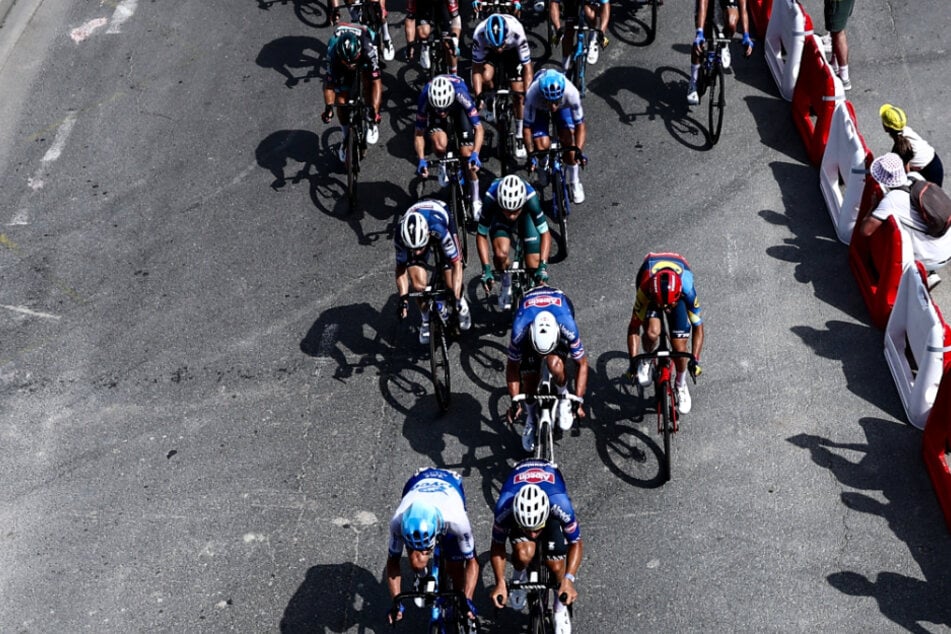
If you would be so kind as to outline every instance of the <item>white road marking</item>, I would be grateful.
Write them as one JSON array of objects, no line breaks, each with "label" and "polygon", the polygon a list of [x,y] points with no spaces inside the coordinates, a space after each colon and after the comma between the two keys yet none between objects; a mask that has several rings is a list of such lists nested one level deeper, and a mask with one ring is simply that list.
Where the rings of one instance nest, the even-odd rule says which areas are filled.
[{"label": "white road marking", "polygon": [[109,27],[106,33],[111,34],[120,33],[120,28],[122,24],[132,17],[137,7],[138,0],[123,0],[116,8],[111,19]]},{"label": "white road marking", "polygon": [[105,18],[96,18],[70,31],[70,36],[73,41],[78,44],[86,39],[97,29],[107,24],[108,20]]},{"label": "white road marking", "polygon": [[61,317],[57,315],[32,310],[23,306],[0,305],[1,308],[30,316],[48,319],[59,320]]},{"label": "white road marking", "polygon": [[[53,143],[41,159],[41,163],[32,177],[28,178],[28,183],[31,189],[36,191],[44,187],[44,179],[48,170],[49,164],[55,161],[60,157],[73,128],[77,118],[77,113],[71,111],[59,126],[56,132]],[[26,212],[19,212],[18,216],[26,215]],[[17,224],[26,224],[26,222],[20,222]]]}]

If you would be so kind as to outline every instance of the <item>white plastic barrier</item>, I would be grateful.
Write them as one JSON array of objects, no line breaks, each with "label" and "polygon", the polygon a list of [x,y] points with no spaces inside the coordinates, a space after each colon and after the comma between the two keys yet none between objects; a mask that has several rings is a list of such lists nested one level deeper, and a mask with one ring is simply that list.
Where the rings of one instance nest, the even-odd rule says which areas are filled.
[{"label": "white plastic barrier", "polygon": [[820,187],[838,238],[843,244],[849,244],[862,200],[870,152],[858,130],[849,102],[841,101],[834,110],[827,143],[820,167]]},{"label": "white plastic barrier", "polygon": [[[885,331],[885,357],[901,398],[909,422],[919,429],[924,429],[936,397],[943,374],[944,353],[948,350],[945,346],[945,325],[934,305],[917,266],[906,269],[902,277],[895,303]],[[917,369],[913,370],[909,357],[913,359]]]},{"label": "white plastic barrier", "polygon": [[768,23],[765,41],[765,56],[771,72],[783,98],[788,101],[792,100],[799,69],[805,37],[813,34],[811,21],[797,0],[773,0],[771,16]]}]

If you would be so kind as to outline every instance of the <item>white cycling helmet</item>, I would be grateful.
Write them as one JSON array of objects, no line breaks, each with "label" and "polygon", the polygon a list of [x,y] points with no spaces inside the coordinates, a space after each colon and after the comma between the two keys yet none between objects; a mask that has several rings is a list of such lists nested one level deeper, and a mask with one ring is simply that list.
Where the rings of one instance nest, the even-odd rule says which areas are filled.
[{"label": "white cycling helmet", "polygon": [[428,244],[429,236],[429,228],[427,220],[422,214],[417,211],[407,211],[400,220],[400,236],[403,243],[408,249],[420,249],[424,247]]},{"label": "white cycling helmet", "polygon": [[527,194],[525,183],[520,177],[514,174],[509,174],[501,179],[496,194],[498,204],[503,210],[510,211],[514,211],[521,208],[525,205]]},{"label": "white cycling helmet", "polygon": [[431,106],[438,109],[443,110],[447,109],[452,103],[454,96],[454,88],[452,83],[445,75],[439,75],[432,80],[429,87],[428,99]]},{"label": "white cycling helmet", "polygon": [[524,530],[535,531],[542,529],[547,521],[550,510],[550,503],[547,495],[537,484],[526,484],[516,494],[513,501],[513,513],[516,524]]},{"label": "white cycling helmet", "polygon": [[535,316],[530,329],[532,345],[539,354],[546,355],[552,352],[556,346],[559,336],[559,330],[557,321],[552,313],[548,311],[542,311]]}]

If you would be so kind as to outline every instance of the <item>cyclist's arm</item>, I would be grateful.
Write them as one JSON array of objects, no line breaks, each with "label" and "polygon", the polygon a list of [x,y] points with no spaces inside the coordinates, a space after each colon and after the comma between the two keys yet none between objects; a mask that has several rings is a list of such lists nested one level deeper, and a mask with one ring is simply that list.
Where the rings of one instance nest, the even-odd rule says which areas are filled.
[{"label": "cyclist's arm", "polygon": [[692,352],[694,359],[698,362],[700,361],[704,338],[704,327],[702,323],[693,327],[692,332]]},{"label": "cyclist's arm", "polygon": [[401,592],[401,571],[400,567],[401,555],[389,555],[386,564],[387,584],[391,598],[395,597]]},{"label": "cyclist's arm", "polygon": [[561,27],[560,12],[561,2],[553,0],[549,4],[549,18],[552,23],[553,28],[557,30]]},{"label": "cyclist's arm", "polygon": [[484,138],[484,127],[479,120],[473,127],[474,131],[474,140],[473,151],[480,154]]},{"label": "cyclist's arm", "polygon": [[508,360],[506,364],[506,381],[509,395],[513,397],[519,394],[521,386],[520,377],[520,361],[516,361]]},{"label": "cyclist's arm", "polygon": [[489,240],[487,231],[483,233],[481,221],[477,230],[476,243],[478,255],[480,262],[483,266],[491,263],[491,261]]},{"label": "cyclist's arm", "polygon": [[587,353],[585,355],[576,361],[578,368],[577,367],[576,386],[576,396],[583,398],[586,393],[589,366]]},{"label": "cyclist's arm", "polygon": [[579,151],[583,151],[586,141],[586,125],[584,121],[580,121],[580,122],[576,124],[574,136],[574,143],[579,149]]},{"label": "cyclist's arm", "polygon": [[474,598],[474,593],[480,577],[480,570],[477,558],[474,555],[466,560],[465,569],[465,584],[464,593],[467,598],[471,600]]},{"label": "cyclist's arm", "polygon": [[631,318],[629,322],[627,333],[627,342],[629,358],[636,356],[640,348],[640,327],[642,322],[642,318],[639,314],[636,303],[635,307],[632,311]]},{"label": "cyclist's arm", "polygon": [[406,264],[397,264],[395,272],[395,280],[399,297],[403,297],[409,293],[409,281],[408,268]]},{"label": "cyclist's arm", "polygon": [[382,101],[382,80],[378,72],[376,77],[372,79],[371,95],[371,99],[374,115],[376,115],[380,113]]},{"label": "cyclist's arm", "polygon": [[458,300],[462,298],[463,288],[463,276],[464,278],[463,264],[461,258],[457,258],[456,260],[452,265],[452,289],[455,299]]},{"label": "cyclist's arm", "polygon": [[[582,560],[583,552],[582,540],[580,539],[574,542],[569,543],[566,564],[566,574],[570,574],[576,576]],[[568,593],[566,604],[572,603],[577,598],[577,591],[574,586],[574,582],[566,577],[561,582],[560,593]]]},{"label": "cyclist's arm", "polygon": [[425,159],[426,153],[425,148],[426,150],[425,130],[418,127],[415,129],[414,140],[414,147],[417,161]]},{"label": "cyclist's arm", "polygon": [[490,591],[492,604],[499,608],[504,607],[507,599],[507,590],[505,582],[506,556],[506,549],[505,542],[499,542],[493,541],[490,550],[490,560],[495,580],[495,587]]}]

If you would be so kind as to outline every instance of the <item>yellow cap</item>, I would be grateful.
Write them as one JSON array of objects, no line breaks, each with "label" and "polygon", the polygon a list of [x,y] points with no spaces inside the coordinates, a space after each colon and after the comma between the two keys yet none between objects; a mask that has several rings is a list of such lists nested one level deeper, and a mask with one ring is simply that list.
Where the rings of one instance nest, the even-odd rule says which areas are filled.
[{"label": "yellow cap", "polygon": [[880,109],[880,114],[882,121],[884,127],[891,130],[900,131],[906,127],[907,123],[907,118],[903,110],[890,104],[883,104]]}]

